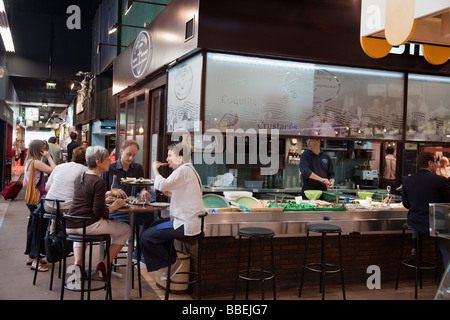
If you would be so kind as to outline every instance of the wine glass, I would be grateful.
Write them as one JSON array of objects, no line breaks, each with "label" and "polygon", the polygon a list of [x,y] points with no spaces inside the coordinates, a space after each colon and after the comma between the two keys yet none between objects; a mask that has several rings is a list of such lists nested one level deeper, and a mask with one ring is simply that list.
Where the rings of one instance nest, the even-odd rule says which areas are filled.
[{"label": "wine glass", "polygon": [[387,187],[386,185],[386,189],[388,193],[389,195],[391,191],[391,187],[389,184]]}]

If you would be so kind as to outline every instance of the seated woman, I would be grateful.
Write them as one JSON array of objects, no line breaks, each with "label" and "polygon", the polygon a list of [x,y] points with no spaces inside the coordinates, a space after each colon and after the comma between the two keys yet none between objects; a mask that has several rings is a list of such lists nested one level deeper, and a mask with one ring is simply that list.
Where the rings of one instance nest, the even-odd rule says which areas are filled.
[{"label": "seated woman", "polygon": [[[109,213],[117,210],[125,204],[125,199],[116,199],[108,208],[105,203],[106,183],[100,176],[101,173],[108,170],[110,162],[109,153],[105,148],[98,146],[86,148],[86,158],[88,170],[76,179],[74,183],[75,187],[72,203],[69,210],[68,215],[75,216],[89,217],[91,219],[87,222],[86,235],[106,234],[110,234],[112,239],[112,244],[110,248],[110,263],[121,250],[131,235],[131,227],[126,223],[108,220]],[[75,219],[67,219],[66,228],[67,233],[72,234],[82,234],[83,230],[83,222]],[[75,265],[81,266],[83,252],[81,243],[74,243],[74,247]],[[106,258],[98,264],[95,272],[99,272],[99,276],[106,281],[107,273],[106,266],[109,264]]]},{"label": "seated woman", "polygon": [[[152,165],[155,178],[154,188],[161,191],[167,196],[171,197],[170,208],[170,219],[162,219],[149,228],[143,231],[140,241],[148,272],[157,270],[168,266],[168,260],[170,252],[170,243],[173,238],[179,238],[196,235],[201,232],[201,221],[197,216],[205,211],[203,204],[201,180],[191,163],[185,163],[183,157],[183,149],[175,145],[168,146],[168,154],[167,158],[168,166],[174,170],[168,178],[163,178],[157,169],[164,164],[156,160]],[[172,263],[170,279],[181,267],[181,260],[174,257]],[[160,280],[167,280],[167,275],[164,273]]]},{"label": "seated woman", "polygon": [[[82,173],[87,171],[89,169],[84,165],[86,162],[86,148],[82,147],[78,147],[73,150],[72,159],[73,161],[57,165],[50,175],[46,185],[47,194],[46,198],[53,199],[64,200],[64,202],[60,203],[60,213],[68,213],[71,204],[74,192],[74,182],[76,178],[80,177]],[[44,206],[45,211],[51,213],[56,213],[56,205],[51,201],[45,201]]]}]

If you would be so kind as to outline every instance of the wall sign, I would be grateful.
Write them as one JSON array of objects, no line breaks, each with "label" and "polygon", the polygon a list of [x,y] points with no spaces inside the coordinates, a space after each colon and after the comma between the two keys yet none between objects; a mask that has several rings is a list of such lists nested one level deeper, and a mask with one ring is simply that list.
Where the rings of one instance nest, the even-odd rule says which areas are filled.
[{"label": "wall sign", "polygon": [[200,116],[201,79],[202,65],[203,59],[201,53],[184,62],[169,69],[168,78],[167,113],[166,132],[173,132],[179,130],[186,130],[191,132],[195,132],[201,130],[199,126]]},{"label": "wall sign", "polygon": [[134,78],[140,78],[145,72],[152,59],[153,49],[152,40],[150,35],[146,30],[140,32],[135,41],[132,52],[131,59],[131,67]]}]

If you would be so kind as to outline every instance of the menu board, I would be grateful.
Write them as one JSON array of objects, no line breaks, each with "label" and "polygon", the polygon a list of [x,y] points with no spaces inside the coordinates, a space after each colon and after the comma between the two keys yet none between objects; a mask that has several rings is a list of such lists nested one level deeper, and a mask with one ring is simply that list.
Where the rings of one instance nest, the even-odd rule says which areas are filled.
[{"label": "menu board", "polygon": [[280,134],[289,135],[331,137],[352,137],[366,139],[378,139],[401,140],[403,132],[403,73],[390,72],[344,67],[340,67],[225,54],[207,53],[205,106],[205,127],[219,129],[223,132],[228,129],[280,129]]},{"label": "menu board", "polygon": [[166,132],[173,132],[178,130],[197,131],[202,130],[199,126],[200,120],[201,75],[203,56],[200,54],[174,67],[169,70],[168,79],[167,110]]}]

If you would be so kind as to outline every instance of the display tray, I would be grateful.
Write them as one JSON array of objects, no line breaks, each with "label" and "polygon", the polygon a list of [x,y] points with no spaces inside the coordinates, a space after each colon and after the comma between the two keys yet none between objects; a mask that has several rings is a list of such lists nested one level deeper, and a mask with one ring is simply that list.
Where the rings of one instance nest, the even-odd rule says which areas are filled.
[{"label": "display tray", "polygon": [[304,202],[300,204],[292,203],[287,203],[283,204],[275,203],[270,203],[268,209],[283,208],[283,211],[346,211],[346,209],[345,205],[337,206],[329,206],[323,207]]}]

